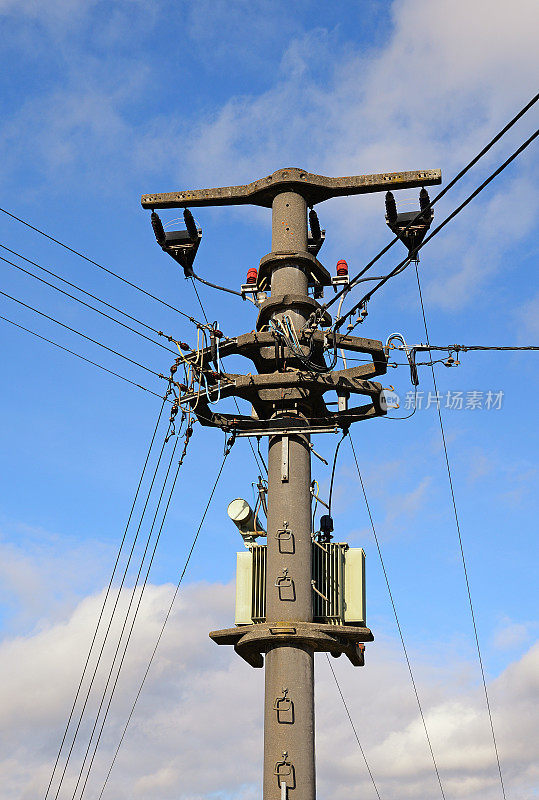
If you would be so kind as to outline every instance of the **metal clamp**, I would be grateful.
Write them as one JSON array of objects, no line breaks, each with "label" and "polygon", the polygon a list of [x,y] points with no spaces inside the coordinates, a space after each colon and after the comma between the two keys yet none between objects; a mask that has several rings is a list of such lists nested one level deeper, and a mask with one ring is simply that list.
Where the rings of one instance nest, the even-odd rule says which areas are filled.
[{"label": "metal clamp", "polygon": [[295,551],[294,535],[288,528],[288,522],[284,520],[284,527],[276,532],[275,537],[278,542],[278,546],[280,554],[293,554]]},{"label": "metal clamp", "polygon": [[283,693],[282,697],[276,697],[273,708],[277,713],[277,721],[281,724],[294,724],[294,703],[288,696],[288,688],[283,688]]},{"label": "metal clamp", "polygon": [[274,585],[278,589],[279,595],[279,599],[282,601],[295,601],[295,587],[293,579],[288,574],[288,568],[284,568],[282,576],[277,577]]},{"label": "metal clamp", "polygon": [[282,760],[276,762],[274,770],[274,775],[276,775],[279,788],[281,788],[281,782],[286,782],[287,789],[295,789],[295,768],[291,761],[287,761],[288,751],[283,751],[282,756]]}]

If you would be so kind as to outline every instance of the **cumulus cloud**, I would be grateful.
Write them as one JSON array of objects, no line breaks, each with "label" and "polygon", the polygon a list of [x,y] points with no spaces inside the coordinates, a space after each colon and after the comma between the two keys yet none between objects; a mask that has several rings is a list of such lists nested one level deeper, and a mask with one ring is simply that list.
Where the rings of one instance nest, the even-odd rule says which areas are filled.
[{"label": "cumulus cloud", "polygon": [[[261,796],[263,674],[248,667],[231,649],[217,647],[207,637],[208,630],[232,623],[233,586],[199,584],[188,587],[179,597],[116,764],[104,797],[200,800],[216,796],[246,800]],[[2,735],[0,774],[5,800],[35,797],[44,791],[103,596],[88,596],[68,618],[36,634],[4,641],[0,648],[0,712]],[[407,673],[398,646],[382,637],[382,641],[368,646],[367,666],[359,671],[342,661],[333,662],[382,797],[422,798],[436,794],[436,781]],[[500,793],[482,690],[475,684],[476,667],[461,661],[456,651],[450,664],[442,666],[416,659],[414,666],[438,763],[448,795],[469,800],[494,800]],[[529,708],[538,688],[539,645],[535,646],[491,683],[489,688],[508,793],[516,800],[528,799],[539,776],[534,765],[537,722]],[[324,656],[317,659],[317,736],[319,796],[340,800],[375,795]],[[92,796],[100,789],[174,589],[167,585],[148,587],[133,641],[88,788]],[[81,748],[74,748],[73,772],[68,771],[65,789],[72,788],[82,757]],[[82,740],[89,734],[88,724],[81,728]],[[95,697],[88,706],[96,712]]]}]

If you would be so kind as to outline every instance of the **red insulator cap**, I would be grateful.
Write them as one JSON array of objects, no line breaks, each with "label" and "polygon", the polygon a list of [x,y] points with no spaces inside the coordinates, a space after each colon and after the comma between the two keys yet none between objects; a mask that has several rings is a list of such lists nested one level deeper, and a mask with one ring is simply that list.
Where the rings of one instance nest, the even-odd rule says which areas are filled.
[{"label": "red insulator cap", "polygon": [[256,284],[257,280],[257,269],[255,268],[249,268],[247,274],[246,283],[249,284]]},{"label": "red insulator cap", "polygon": [[348,265],[346,261],[347,260],[342,259],[337,262],[336,268],[336,272],[337,276],[344,276],[348,275]]}]

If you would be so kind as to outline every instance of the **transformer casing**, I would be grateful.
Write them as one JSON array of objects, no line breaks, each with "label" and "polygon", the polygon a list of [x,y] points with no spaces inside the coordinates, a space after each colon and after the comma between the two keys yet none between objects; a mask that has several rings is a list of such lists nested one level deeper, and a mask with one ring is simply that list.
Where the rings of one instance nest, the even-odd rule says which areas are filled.
[{"label": "transformer casing", "polygon": [[[363,548],[350,548],[348,544],[332,542],[324,545],[313,540],[311,565],[313,585],[313,620],[327,624],[366,626],[365,555]],[[265,622],[266,596],[266,545],[254,544],[246,551],[237,553],[235,625],[239,626]]]}]

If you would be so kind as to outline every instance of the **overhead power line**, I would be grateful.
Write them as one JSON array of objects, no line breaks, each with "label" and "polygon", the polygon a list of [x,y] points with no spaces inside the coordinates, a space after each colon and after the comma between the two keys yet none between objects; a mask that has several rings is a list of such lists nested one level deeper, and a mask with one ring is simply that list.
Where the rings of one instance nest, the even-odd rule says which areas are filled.
[{"label": "overhead power line", "polygon": [[[447,447],[444,427],[440,404],[436,404],[447,472],[454,516],[456,527],[469,605],[477,652],[492,737],[502,794],[505,800],[506,796],[501,766],[490,704],[486,681],[474,610],[469,579],[463,545],[460,523]],[[415,269],[425,334],[428,346],[430,341],[426,315],[422,293],[418,267],[415,263]],[[437,396],[438,391],[434,365],[431,365],[433,384]],[[478,347],[474,349],[484,349]]]},{"label": "overhead power line", "polygon": [[0,314],[0,319],[42,340],[90,364],[95,366],[101,370],[110,374],[144,391],[162,399],[162,396],[155,392],[96,362],[52,340],[45,337],[30,329],[25,327]]},{"label": "overhead power line", "polygon": [[[125,323],[115,318],[92,305],[66,291],[17,264],[0,255],[0,260],[3,261],[18,270],[55,290],[106,318],[145,339],[153,344],[174,354],[176,351],[156,341],[140,331]],[[62,280],[59,276],[55,276]]]},{"label": "overhead power line", "polygon": [[391,272],[386,275],[347,312],[336,320],[333,327],[335,331],[343,324],[342,323],[372,297],[374,293],[386,283],[389,279],[402,270],[402,267],[414,256],[473,200],[493,180],[535,140],[539,134],[538,128],[531,136],[484,181],[455,209],[426,237],[420,245],[413,249],[411,256],[410,254],[397,265]]},{"label": "overhead power line", "polygon": [[434,768],[443,800],[445,800],[445,795],[440,774],[434,753],[423,710],[410,661],[392,592],[390,586],[388,575],[383,558],[378,538],[360,469],[351,435],[349,438],[351,448],[369,519],[380,561],[399,635],[412,685],[419,711]]},{"label": "overhead power line", "polygon": [[96,340],[90,337],[78,330],[58,320],[12,296],[0,290],[0,295],[5,297],[51,321],[93,343],[141,368],[157,377],[164,377],[152,369],[142,364]]},{"label": "overhead power line", "polygon": [[101,623],[112,587],[113,582],[126,539],[128,531],[153,447],[165,404],[164,397],[152,435],[134,497],[129,513],[111,575],[106,591],[88,653],[69,715],[67,724],[63,734],[52,772],[45,794],[44,800],[47,800],[69,729],[86,674]]},{"label": "overhead power line", "polygon": [[33,225],[4,208],[0,208],[1,212],[31,229],[67,250],[88,262],[126,284],[179,314],[193,323],[199,325],[199,321],[165,301],[144,289],[115,272],[92,259]]},{"label": "overhead power line", "polygon": [[[465,175],[539,100],[539,92],[484,146],[480,152],[476,154],[436,196],[417,216],[422,215],[436,204]],[[352,278],[348,286],[339,291],[328,303],[323,305],[322,309],[327,309],[337,301],[344,294],[352,288],[359,279],[363,275],[400,240],[396,235],[376,256]],[[414,224],[415,219],[409,223],[408,227]]]},{"label": "overhead power line", "polygon": [[98,296],[86,290],[77,284],[70,281],[49,269],[4,245],[0,243],[0,247],[14,255],[64,283],[65,284],[102,304],[158,335],[162,333],[154,327],[148,324],[134,316],[104,300]]},{"label": "overhead power line", "polygon": [[378,799],[381,800],[380,794],[371,769],[367,760],[364,750],[362,746],[354,723],[340,685],[328,654],[326,652],[326,658],[335,682],[349,721],[351,726],[360,751],[364,761]]},{"label": "overhead power line", "polygon": [[192,542],[179,579],[172,598],[168,608],[160,631],[150,657],[149,661],[138,689],[112,760],[99,795],[98,800],[101,800],[127,731],[145,683],[153,662],[170,616],[197,542],[208,511],[227,459],[234,442],[234,437],[231,437],[228,441],[223,457],[222,461],[196,532]]},{"label": "overhead power line", "polygon": [[[182,455],[179,460],[174,479],[170,488],[167,502],[156,537],[140,590],[138,599],[127,635],[114,680],[103,716],[79,799],[83,797],[99,745],[126,656],[127,652],[155,556],[180,469],[183,463],[190,440],[192,429],[187,429],[185,437],[185,442]],[[106,698],[108,687],[114,673],[114,669],[119,652],[122,645],[122,639],[129,620],[132,605],[135,599],[136,591],[164,495],[178,443],[178,437],[176,437],[169,462],[144,549],[124,620],[114,655],[102,694],[95,720],[72,798],[74,800],[79,786],[102,708]]]},{"label": "overhead power line", "polygon": [[56,792],[54,796],[54,800],[58,798],[81,726],[90,696],[109,636],[116,613],[121,594],[133,556],[149,502],[151,497],[163,454],[168,438],[165,434],[153,473],[137,528],[123,572],[122,577],[101,645],[94,668],[78,718],[75,730]]}]

